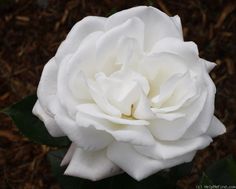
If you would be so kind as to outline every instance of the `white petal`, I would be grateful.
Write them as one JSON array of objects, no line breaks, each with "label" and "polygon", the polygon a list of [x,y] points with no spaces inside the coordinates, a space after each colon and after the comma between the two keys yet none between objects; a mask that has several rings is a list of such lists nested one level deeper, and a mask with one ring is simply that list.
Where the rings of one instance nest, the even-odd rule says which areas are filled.
[{"label": "white petal", "polygon": [[51,136],[52,135],[54,137],[66,136],[65,135],[64,133],[56,123],[53,117],[52,117],[45,112],[39,102],[40,101],[37,101],[33,108],[33,114],[37,116],[40,120],[44,122],[44,126],[45,125],[47,129]]},{"label": "white petal", "polygon": [[80,46],[76,52],[73,55],[69,63],[70,73],[73,73],[74,69],[76,72],[77,70],[82,71],[85,75],[87,77],[93,77],[95,73],[97,73],[99,70],[101,66],[97,63],[96,56],[96,43],[104,34],[104,32],[102,31],[97,31],[90,34],[82,41]]},{"label": "white petal", "polygon": [[136,146],[135,149],[140,153],[151,158],[156,159],[168,159],[175,158],[194,151],[202,149],[209,145],[212,140],[211,137],[207,136],[201,136],[191,139],[182,139],[175,141],[156,141],[155,145],[151,146]]},{"label": "white petal", "polygon": [[154,89],[158,87],[170,77],[174,75],[175,74],[181,74],[186,73],[188,67],[187,66],[187,61],[180,56],[166,52],[162,53],[154,54],[149,56],[145,56],[139,65],[139,73],[141,73],[148,79],[150,84],[151,84],[150,89],[155,91],[155,92],[150,91],[152,94],[153,92],[155,96],[157,92]]},{"label": "white petal", "polygon": [[70,91],[69,84],[68,82],[70,81],[68,77],[71,75],[67,74],[69,68],[68,63],[71,57],[72,56],[68,55],[63,60],[60,66],[59,72],[58,73],[57,90],[57,96],[59,101],[62,106],[66,108],[70,115],[73,115],[76,103],[77,104],[78,104],[78,100],[77,99],[73,97],[73,93]]},{"label": "white petal", "polygon": [[135,66],[139,60],[140,60],[142,55],[141,50],[140,44],[137,43],[139,42],[135,39],[130,37],[121,37],[120,41],[119,39],[116,55],[116,64],[121,64],[122,66],[121,70],[122,69],[126,69],[124,68]]},{"label": "white petal", "polygon": [[150,88],[148,80],[141,74],[130,69],[123,69],[125,70],[120,70],[116,72],[114,72],[111,76],[111,78],[114,78],[119,79],[124,82],[125,81],[129,81],[136,82],[142,90],[146,96],[147,95],[148,95]]},{"label": "white petal", "polygon": [[110,134],[114,137],[116,141],[120,141],[129,143],[137,145],[152,145],[154,142],[154,138],[146,127],[141,125],[122,125],[113,123],[107,120],[102,120],[104,119],[97,118],[91,115],[87,115],[82,113],[77,113],[76,119],[79,126],[87,128],[88,127],[94,127],[96,130],[105,132]]},{"label": "white petal", "polygon": [[150,120],[150,125],[148,126],[150,130],[155,137],[160,140],[164,140],[173,141],[180,139],[185,133],[188,128],[191,127],[194,122],[197,118],[201,112],[204,106],[207,96],[207,92],[203,91],[200,97],[197,99],[190,105],[186,107],[181,111],[178,112],[181,113],[185,113],[185,116],[179,118],[174,121],[169,121],[162,119]]},{"label": "white petal", "polygon": [[139,99],[137,104],[135,104],[134,109],[134,111],[133,116],[137,119],[146,119],[146,120],[155,118],[155,114],[152,112],[151,108],[151,104],[149,100],[145,95],[146,94],[141,93],[140,98],[141,99]]},{"label": "white petal", "polygon": [[89,16],[83,19],[76,24],[75,24],[71,30],[68,34],[66,38],[61,44],[59,47],[55,56],[57,63],[60,63],[67,55],[75,52],[79,47],[84,38],[85,38],[90,34],[93,32],[99,31],[103,31],[104,29],[104,24],[106,20],[107,19],[103,17]]},{"label": "white petal", "polygon": [[100,108],[108,115],[116,117],[121,117],[121,113],[120,110],[111,104],[106,97],[104,92],[99,87],[98,83],[91,81],[86,84],[88,85],[90,94],[97,105]]},{"label": "white petal", "polygon": [[60,166],[64,166],[68,164],[71,160],[75,151],[77,147],[75,143],[72,143],[69,148],[65,156],[64,156],[62,161],[61,162]]},{"label": "white petal", "polygon": [[154,96],[151,101],[153,102],[154,107],[156,106],[160,107],[173,93],[177,85],[179,79],[180,79],[186,74],[181,74],[177,73],[179,74],[175,74],[169,78],[162,84],[161,83],[160,90],[160,91],[157,96]]},{"label": "white petal", "polygon": [[207,131],[206,134],[207,134],[212,137],[216,137],[216,136],[224,134],[226,132],[226,128],[225,127],[220,121],[217,117],[213,116],[210,126]]},{"label": "white petal", "polygon": [[77,148],[74,153],[72,158],[66,170],[65,169],[65,174],[95,181],[121,173],[121,170],[113,163],[106,157],[106,152],[102,150],[103,151],[88,152],[83,150],[79,148]]},{"label": "white petal", "polygon": [[175,24],[181,34],[183,35],[182,28],[181,20],[179,16],[178,15],[174,15],[176,16],[171,17],[172,20]]},{"label": "white petal", "polygon": [[150,89],[149,84],[147,78],[146,78],[141,74],[137,72],[133,71],[130,69],[124,69],[113,73],[111,76],[111,78],[114,78],[119,79],[125,81],[131,81],[136,82],[138,83],[140,87],[147,96]]},{"label": "white petal", "polygon": [[179,56],[180,56],[188,61],[188,63],[192,65],[193,64],[199,59],[198,54],[199,53],[198,50],[197,45],[193,42],[185,42],[181,40],[180,39],[167,37],[157,42],[152,49],[153,50],[149,53],[157,53],[166,52],[175,54]]},{"label": "white petal", "polygon": [[47,113],[53,115],[48,109],[48,105],[51,100],[55,98],[56,93],[57,89],[57,77],[58,67],[56,63],[54,58],[53,58],[48,61],[48,62],[44,67],[40,80],[37,91],[38,101],[39,99],[40,104]]},{"label": "white petal", "polygon": [[[97,92],[97,94],[95,94],[94,99],[99,98],[103,98],[105,102],[99,103],[95,101],[98,106],[105,112],[109,115],[117,117],[121,117],[121,113],[127,115],[131,115],[131,108],[132,104],[138,99],[137,93],[140,91],[137,85],[137,83],[126,80],[124,81],[118,78],[106,77],[103,73],[99,73],[94,77],[96,77],[96,81],[95,85],[99,86],[101,90],[101,92]],[[118,114],[114,114],[114,112],[108,105],[117,109]]]},{"label": "white petal", "polygon": [[207,93],[207,97],[202,110],[196,119],[196,120],[192,125],[186,132],[183,137],[186,138],[192,138],[203,134],[206,132],[210,125],[210,123],[214,113],[214,104],[216,88],[213,82],[207,72],[206,72],[203,67],[201,73],[202,73],[201,78],[202,76],[203,81],[205,81],[205,85],[206,89],[203,88],[202,90],[205,90]]},{"label": "white petal", "polygon": [[175,111],[179,109],[181,109],[181,107],[189,105],[192,102],[196,99],[199,95],[200,88],[199,81],[192,79],[189,73],[188,73],[178,80],[174,81],[177,83],[173,92],[172,91],[172,95],[163,102],[162,102],[160,110],[160,112],[168,112]]},{"label": "white petal", "polygon": [[142,21],[138,18],[134,17],[132,18],[127,20],[123,23],[116,27],[115,27],[108,31],[97,41],[96,45],[97,53],[96,51],[97,57],[97,62],[105,64],[101,67],[104,68],[107,66],[106,63],[111,64],[111,58],[115,58],[113,57],[118,55],[115,53],[117,52],[119,43],[122,38],[131,38],[135,40],[141,48],[143,45],[144,25]]},{"label": "white petal", "polygon": [[165,160],[160,160],[152,159],[139,153],[130,145],[125,143],[115,142],[113,144],[108,147],[107,154],[108,158],[118,166],[132,177],[138,181],[143,179],[163,169],[169,168],[182,163],[186,162],[190,162],[195,154],[195,152],[192,152],[176,158]]},{"label": "white petal", "polygon": [[[75,108],[76,105],[82,102],[84,102],[83,99],[87,100],[91,98],[89,95],[86,99],[85,96],[88,93],[85,91],[80,96],[79,91],[81,90],[86,90],[86,86],[84,86],[83,80],[84,76],[77,78],[80,80],[76,82],[76,76],[81,75],[81,71],[85,76],[96,74],[95,54],[95,49],[94,45],[96,40],[102,35],[102,31],[98,31],[91,34],[86,37],[82,42],[80,47],[73,55],[69,55],[64,58],[61,63],[58,74],[57,91],[57,95],[61,104],[65,107],[71,116],[73,117],[76,111]],[[78,92],[74,91],[79,88]],[[76,87],[72,90],[71,87]],[[82,82],[83,85],[79,86]]]},{"label": "white petal", "polygon": [[217,65],[213,62],[211,62],[204,59],[201,59],[201,60],[205,65],[208,72],[208,73],[212,71],[211,70]]},{"label": "white petal", "polygon": [[[96,103],[103,111],[109,115],[117,117],[121,117],[121,113],[127,116],[130,116],[132,112],[132,107],[135,103],[135,109],[139,108],[140,103],[147,105],[146,108],[150,110],[150,107],[148,103],[144,103],[144,96],[148,94],[149,90],[149,84],[147,80],[142,75],[130,70],[120,70],[114,73],[108,77],[103,73],[97,73],[95,76],[97,82],[91,82],[88,84],[93,91],[91,91],[91,95],[92,95]],[[111,110],[117,107],[117,115],[115,110]],[[141,119],[141,117],[137,117],[135,118]],[[143,110],[143,107],[140,109]],[[95,90],[97,87],[97,91]],[[139,101],[138,103],[137,105],[137,101]]]},{"label": "white petal", "polygon": [[104,148],[111,143],[113,139],[111,135],[103,131],[101,131],[97,130],[92,127],[81,127],[73,120],[61,109],[56,113],[55,120],[61,129],[68,137],[71,141],[75,143],[82,148],[86,150],[92,151],[99,150]]},{"label": "white petal", "polygon": [[78,72],[71,73],[71,75],[69,83],[69,87],[72,93],[74,98],[76,98],[80,100],[91,100],[91,97],[89,91],[84,74],[81,70],[76,71]]},{"label": "white petal", "polygon": [[173,121],[177,119],[185,117],[186,115],[185,113],[177,112],[160,112],[159,109],[155,108],[152,108],[152,110],[155,114],[156,117],[160,119],[163,119],[169,121]]},{"label": "white petal", "polygon": [[107,120],[116,124],[133,125],[149,125],[149,122],[144,120],[136,120],[121,118],[108,115],[104,113],[100,110],[96,104],[80,104],[82,105],[78,105],[76,109],[77,109],[77,111],[91,116],[97,118]]},{"label": "white petal", "polygon": [[163,38],[168,37],[173,37],[177,38],[182,39],[182,33],[173,21],[172,18],[167,15],[159,10],[155,8],[151,7],[139,6],[141,7],[136,7],[122,11],[118,12],[119,13],[114,14],[107,19],[106,26],[105,26],[107,30],[115,27],[123,23],[129,19],[133,17],[137,17],[141,19],[145,25],[144,27],[145,29],[144,47],[148,52],[156,42],[157,41]]}]

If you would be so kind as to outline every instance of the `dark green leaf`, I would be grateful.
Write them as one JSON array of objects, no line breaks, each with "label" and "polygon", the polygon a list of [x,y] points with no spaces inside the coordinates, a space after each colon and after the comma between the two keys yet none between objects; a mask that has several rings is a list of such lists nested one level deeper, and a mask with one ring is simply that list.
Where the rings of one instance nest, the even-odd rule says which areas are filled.
[{"label": "dark green leaf", "polygon": [[207,176],[205,172],[203,172],[201,179],[199,184],[202,186],[206,186],[213,185],[213,183],[211,179]]},{"label": "dark green leaf", "polygon": [[232,157],[234,156],[230,156],[226,159],[227,163],[227,168],[231,177],[231,178],[235,185],[236,183],[236,160]]},{"label": "dark green leaf", "polygon": [[203,173],[200,183],[201,184],[210,185],[206,183],[209,183],[217,185],[235,185],[236,183],[236,163],[235,159],[231,156],[226,157],[226,158],[216,161],[212,164],[206,169],[205,173]]},{"label": "dark green leaf", "polygon": [[173,176],[174,172],[177,173],[178,171],[185,175],[190,169],[190,164],[183,164],[183,168],[181,165],[175,167],[173,173],[172,170],[167,171],[163,171],[139,182],[135,180],[128,175],[124,174],[119,175],[98,181],[94,182],[87,180],[63,175],[64,171],[66,167],[59,167],[60,163],[65,153],[65,150],[61,150],[57,151],[49,152],[48,157],[51,163],[52,171],[54,175],[57,179],[62,188],[63,189],[93,189],[97,188],[112,189],[161,189],[165,188],[166,189],[170,189],[175,188],[176,182],[180,175],[176,176]]},{"label": "dark green leaf", "polygon": [[176,166],[172,168],[171,167],[170,173],[171,177],[176,178],[176,180],[177,180],[187,175],[191,172],[193,164],[193,162],[188,162],[190,163],[184,163]]},{"label": "dark green leaf", "polygon": [[106,17],[108,17],[112,15],[117,12],[116,8],[114,6],[106,15]]},{"label": "dark green leaf", "polygon": [[32,110],[35,103],[37,99],[36,95],[32,95],[27,97],[21,101],[15,104],[10,107],[3,110],[3,114],[4,113],[11,117],[15,124],[23,135],[24,135],[28,138],[38,143],[47,145],[52,146],[60,147],[63,146],[67,146],[71,143],[70,142],[67,137],[53,137],[49,134],[42,121],[40,121],[37,117],[32,114]]}]

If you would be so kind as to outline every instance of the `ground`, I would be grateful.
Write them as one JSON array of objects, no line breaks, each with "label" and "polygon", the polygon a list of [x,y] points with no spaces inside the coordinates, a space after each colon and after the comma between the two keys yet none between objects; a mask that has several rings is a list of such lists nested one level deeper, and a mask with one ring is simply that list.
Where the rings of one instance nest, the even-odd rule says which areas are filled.
[{"label": "ground", "polygon": [[[235,130],[236,118],[236,70],[235,66],[236,56],[236,13],[236,2],[233,0],[229,1],[225,0],[174,0],[149,0],[145,1],[133,0],[128,1],[120,0],[105,0],[101,1],[89,0],[57,0],[0,0],[0,109],[5,107],[21,99],[25,96],[35,93],[42,69],[45,64],[55,53],[59,45],[73,25],[87,15],[92,15],[107,16],[117,11],[127,8],[139,5],[152,5],[162,10],[172,16],[177,14],[181,17],[185,40],[190,40],[196,42],[200,51],[200,56],[217,64],[217,67],[212,71],[211,75],[217,87],[216,100],[215,104],[216,106],[215,114],[227,126],[227,132],[224,136],[217,137],[209,147],[199,152],[194,160],[194,167],[189,175],[178,181],[177,185],[181,188],[189,189],[194,188],[202,172],[208,164],[229,154],[236,154],[236,134]],[[49,164],[47,163],[46,156],[47,152],[51,149],[46,146],[35,144],[28,140],[22,136],[9,118],[1,114],[0,117],[0,188],[5,189],[42,189],[49,188],[54,189],[59,188],[55,179],[51,176]]]}]

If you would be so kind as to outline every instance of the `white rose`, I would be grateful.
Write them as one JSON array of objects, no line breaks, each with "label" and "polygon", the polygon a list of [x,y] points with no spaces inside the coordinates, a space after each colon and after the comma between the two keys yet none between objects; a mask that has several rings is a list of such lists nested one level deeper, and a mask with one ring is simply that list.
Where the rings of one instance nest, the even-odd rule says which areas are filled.
[{"label": "white rose", "polygon": [[63,165],[68,164],[65,174],[93,180],[97,180],[117,174],[124,171],[137,180],[140,180],[163,169],[192,160],[197,150],[202,149],[210,144],[212,138],[225,132],[225,126],[213,115],[214,111],[215,86],[208,73],[213,68],[215,64],[199,58],[196,44],[192,42],[183,42],[181,22],[178,16],[170,17],[156,8],[141,6],[119,12],[107,18],[90,16],[83,19],[74,26],[65,40],[60,46],[55,56],[45,65],[37,91],[38,99],[32,112],[43,121],[51,136],[68,136],[72,144],[62,162]]}]

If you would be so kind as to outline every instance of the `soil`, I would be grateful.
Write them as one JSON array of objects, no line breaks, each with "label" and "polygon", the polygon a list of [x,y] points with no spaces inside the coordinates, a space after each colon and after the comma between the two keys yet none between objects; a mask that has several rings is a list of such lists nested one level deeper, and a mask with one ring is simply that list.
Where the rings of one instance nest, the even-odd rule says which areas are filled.
[{"label": "soil", "polygon": [[[200,56],[217,64],[216,68],[211,72],[211,76],[215,83],[217,88],[215,107],[215,115],[227,126],[227,133],[222,136],[217,137],[211,145],[205,149],[200,151],[194,159],[194,167],[189,175],[179,180],[177,184],[180,188],[190,189],[195,187],[200,175],[207,165],[218,159],[222,158],[230,154],[236,155],[236,134],[235,130],[236,118],[236,68],[235,64],[236,56],[236,2],[233,0],[174,0],[149,0],[145,1],[133,0],[128,1],[120,0],[103,0],[99,1],[91,0],[57,0],[0,0],[0,109],[6,107],[28,95],[35,93],[44,64],[55,54],[57,48],[73,25],[87,15],[109,16],[115,12],[120,10],[139,5],[151,5],[157,7],[171,16],[178,14],[181,18],[184,32],[184,37],[186,41],[194,41],[199,46]],[[50,172],[50,168],[46,159],[46,155],[50,148],[46,146],[33,143],[22,136],[9,118],[1,114],[0,117],[0,188],[5,189],[45,189],[49,188],[53,189],[60,188]]]}]

